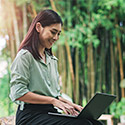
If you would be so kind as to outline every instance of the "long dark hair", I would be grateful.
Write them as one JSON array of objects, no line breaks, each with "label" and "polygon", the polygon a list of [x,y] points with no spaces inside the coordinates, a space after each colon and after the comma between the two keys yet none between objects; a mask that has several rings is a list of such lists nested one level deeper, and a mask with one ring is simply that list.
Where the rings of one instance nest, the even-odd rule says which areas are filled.
[{"label": "long dark hair", "polygon": [[[36,60],[39,60],[41,57],[39,53],[38,49],[40,42],[39,38],[39,34],[36,30],[35,27],[37,22],[40,22],[43,27],[48,26],[52,25],[50,24],[61,23],[61,25],[63,25],[62,21],[60,17],[55,11],[48,9],[46,10],[44,10],[40,12],[39,13],[33,20],[29,28],[28,32],[26,36],[20,45],[19,49],[17,50],[20,51],[22,49],[27,49],[33,56]],[[52,48],[49,49],[45,48],[46,52],[47,50],[49,54],[52,55]]]}]

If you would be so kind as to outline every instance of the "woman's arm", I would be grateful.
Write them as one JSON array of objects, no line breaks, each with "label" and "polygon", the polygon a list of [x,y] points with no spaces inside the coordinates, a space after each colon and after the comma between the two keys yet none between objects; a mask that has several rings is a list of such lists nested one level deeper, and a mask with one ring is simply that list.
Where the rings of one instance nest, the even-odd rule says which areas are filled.
[{"label": "woman's arm", "polygon": [[29,92],[27,93],[23,96],[17,99],[18,100],[29,103],[34,104],[51,104],[56,107],[57,107],[62,110],[64,111],[64,113],[68,114],[77,115],[78,114],[75,110],[73,106],[69,105],[70,104],[63,102],[65,101],[59,100],[57,99],[52,97],[39,95],[40,94],[36,94],[32,92]]},{"label": "woman's arm", "polygon": [[21,97],[16,100],[19,100],[27,103],[36,104],[52,104],[52,103],[54,99],[54,98],[48,96],[44,96],[37,94],[36,94],[32,92],[29,92],[27,93]]}]

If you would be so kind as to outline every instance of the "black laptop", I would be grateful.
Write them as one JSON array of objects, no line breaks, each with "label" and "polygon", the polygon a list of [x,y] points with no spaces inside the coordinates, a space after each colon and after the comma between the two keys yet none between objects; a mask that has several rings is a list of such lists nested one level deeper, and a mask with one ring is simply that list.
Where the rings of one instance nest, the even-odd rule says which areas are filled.
[{"label": "black laptop", "polygon": [[79,114],[80,115],[75,116],[71,115],[63,114],[48,112],[49,115],[53,115],[65,117],[70,117],[80,119],[86,118],[89,119],[98,119],[102,114],[103,112],[104,114],[105,109],[108,108],[108,107],[116,97],[115,95],[112,95],[104,93],[96,93],[91,99],[88,103]]}]

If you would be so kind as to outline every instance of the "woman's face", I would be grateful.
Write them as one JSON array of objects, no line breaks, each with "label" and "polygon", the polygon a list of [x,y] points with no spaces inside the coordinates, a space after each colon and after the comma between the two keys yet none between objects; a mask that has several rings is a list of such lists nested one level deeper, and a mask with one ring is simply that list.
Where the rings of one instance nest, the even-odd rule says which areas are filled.
[{"label": "woman's face", "polygon": [[45,48],[50,49],[55,42],[59,39],[59,36],[61,32],[61,24],[59,23],[55,24],[53,24],[49,26],[43,27],[42,28],[41,23],[39,29],[39,34],[40,44],[42,48]]}]

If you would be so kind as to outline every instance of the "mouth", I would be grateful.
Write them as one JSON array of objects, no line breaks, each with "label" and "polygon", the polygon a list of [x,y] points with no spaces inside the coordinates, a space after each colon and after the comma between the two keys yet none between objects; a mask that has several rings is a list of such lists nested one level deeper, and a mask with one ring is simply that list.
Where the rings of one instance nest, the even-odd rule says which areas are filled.
[{"label": "mouth", "polygon": [[49,42],[52,46],[53,45],[55,41],[49,40]]}]

